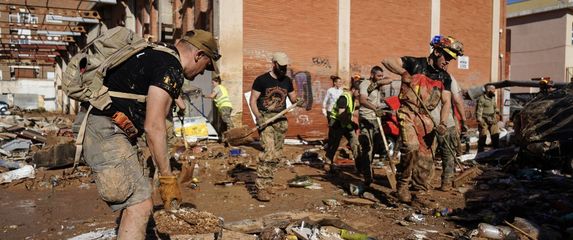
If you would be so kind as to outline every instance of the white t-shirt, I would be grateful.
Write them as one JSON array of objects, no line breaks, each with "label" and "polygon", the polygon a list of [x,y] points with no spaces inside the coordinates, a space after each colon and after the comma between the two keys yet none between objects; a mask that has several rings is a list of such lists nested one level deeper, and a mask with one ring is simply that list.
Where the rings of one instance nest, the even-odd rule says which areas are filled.
[{"label": "white t-shirt", "polygon": [[331,111],[332,110],[332,106],[336,103],[337,100],[343,92],[343,90],[342,88],[338,89],[334,87],[332,87],[328,89],[323,101],[323,109],[324,107],[327,111]]}]

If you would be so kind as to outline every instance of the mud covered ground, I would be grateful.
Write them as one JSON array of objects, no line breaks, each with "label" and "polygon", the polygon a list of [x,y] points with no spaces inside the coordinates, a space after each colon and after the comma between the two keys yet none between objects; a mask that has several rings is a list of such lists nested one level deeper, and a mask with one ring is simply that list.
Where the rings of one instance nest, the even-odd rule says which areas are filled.
[{"label": "mud covered ground", "polygon": [[[269,214],[281,212],[296,212],[325,213],[336,217],[353,228],[378,239],[454,239],[466,235],[480,223],[490,223],[494,225],[504,225],[504,220],[512,223],[517,215],[539,225],[538,236],[550,236],[544,239],[566,239],[573,224],[573,182],[571,177],[554,172],[544,172],[533,169],[515,169],[506,172],[494,167],[497,163],[484,164],[479,167],[485,172],[451,192],[432,191],[418,194],[423,203],[408,205],[398,203],[393,195],[382,169],[376,169],[375,184],[365,190],[365,197],[374,201],[352,196],[349,191],[349,184],[359,185],[361,181],[352,168],[345,169],[338,175],[327,175],[321,167],[295,163],[302,153],[317,146],[287,146],[285,152],[289,162],[277,172],[272,200],[264,204],[252,198],[247,190],[248,185],[229,176],[231,171],[241,172],[242,166],[254,167],[257,150],[251,147],[243,147],[244,156],[229,157],[229,150],[216,143],[210,143],[196,157],[199,167],[198,184],[183,186],[184,206],[212,213],[224,219],[225,223],[258,218]],[[39,169],[36,178],[0,185],[0,239],[67,239],[87,232],[115,227],[119,216],[119,212],[112,212],[100,198],[88,168],[84,173],[63,180],[63,170],[43,170]],[[288,187],[288,181],[297,176],[308,176],[318,189]],[[155,193],[154,202],[157,209],[161,208],[160,197]],[[433,184],[438,188],[440,170],[437,169]],[[153,233],[153,222],[148,229]]]}]

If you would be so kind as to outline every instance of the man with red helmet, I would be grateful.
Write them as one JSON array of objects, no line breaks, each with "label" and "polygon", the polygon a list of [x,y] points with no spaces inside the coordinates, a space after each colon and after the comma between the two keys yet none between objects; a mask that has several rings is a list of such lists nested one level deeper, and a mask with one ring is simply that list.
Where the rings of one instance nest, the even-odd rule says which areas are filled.
[{"label": "man with red helmet", "polygon": [[[402,77],[402,84],[400,94],[401,105],[398,111],[398,116],[402,141],[402,154],[401,163],[399,167],[400,175],[397,194],[400,201],[405,202],[411,202],[412,198],[410,191],[410,184],[416,190],[426,191],[431,188],[430,183],[434,173],[432,144],[435,132],[443,137],[448,135],[450,131],[445,121],[451,114],[451,77],[446,70],[450,61],[455,59],[463,54],[463,44],[452,37],[446,37],[439,35],[434,37],[430,43],[432,50],[429,56],[419,58],[406,56],[399,58],[386,59],[382,62],[386,68]],[[440,122],[435,125],[429,113],[441,104],[440,117]]]}]

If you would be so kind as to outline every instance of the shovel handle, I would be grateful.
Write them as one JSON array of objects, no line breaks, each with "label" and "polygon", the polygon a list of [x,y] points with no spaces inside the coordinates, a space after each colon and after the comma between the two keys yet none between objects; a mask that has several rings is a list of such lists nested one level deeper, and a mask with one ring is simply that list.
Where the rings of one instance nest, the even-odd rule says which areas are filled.
[{"label": "shovel handle", "polygon": [[381,134],[386,152],[386,155],[390,165],[393,174],[394,173],[395,175],[394,163],[393,163],[391,158],[389,155],[390,153],[389,148],[381,122],[380,118],[378,117],[376,118],[378,126],[380,130],[380,134]]},{"label": "shovel handle", "polygon": [[297,107],[300,102],[301,101],[297,101],[297,102],[293,104],[287,108],[278,113],[272,117],[268,119],[264,122],[256,127],[259,130],[263,129],[269,124],[274,121],[283,116],[288,112],[296,107]]}]

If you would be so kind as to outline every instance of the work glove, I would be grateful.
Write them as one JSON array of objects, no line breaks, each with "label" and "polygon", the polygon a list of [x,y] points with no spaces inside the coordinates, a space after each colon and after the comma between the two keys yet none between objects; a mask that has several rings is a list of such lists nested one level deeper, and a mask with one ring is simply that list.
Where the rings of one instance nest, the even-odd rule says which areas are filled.
[{"label": "work glove", "polygon": [[299,97],[296,99],[296,103],[298,107],[302,107],[303,106],[305,101],[304,100],[303,98]]},{"label": "work glove", "polygon": [[159,179],[160,185],[159,187],[161,198],[164,204],[164,208],[169,211],[170,210],[174,210],[178,209],[182,200],[182,197],[179,186],[176,176],[160,176]]},{"label": "work glove", "polygon": [[325,116],[327,116],[327,112],[325,108],[322,108],[322,114]]},{"label": "work glove", "polygon": [[440,123],[436,128],[436,130],[438,134],[438,135],[443,136],[447,133],[447,127],[444,123]]},{"label": "work glove", "polygon": [[375,111],[376,116],[378,117],[382,117],[385,113],[384,109],[382,108],[377,108]]},{"label": "work glove", "polygon": [[404,83],[411,83],[412,81],[412,77],[406,70],[405,72],[401,74],[401,81]]}]

